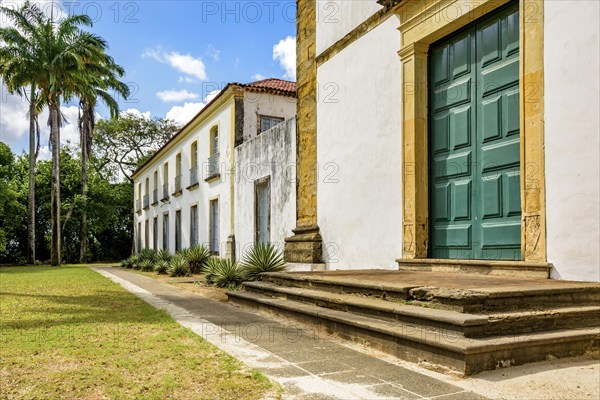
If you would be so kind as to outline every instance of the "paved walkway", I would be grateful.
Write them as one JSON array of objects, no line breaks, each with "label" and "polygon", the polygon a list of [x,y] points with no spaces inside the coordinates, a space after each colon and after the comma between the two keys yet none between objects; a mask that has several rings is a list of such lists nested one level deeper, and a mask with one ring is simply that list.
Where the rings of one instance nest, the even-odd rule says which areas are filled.
[{"label": "paved walkway", "polygon": [[326,337],[320,332],[294,325],[281,323],[237,308],[229,304],[217,302],[163,282],[118,268],[104,267],[94,267],[96,271],[118,283],[153,306],[165,310],[179,322],[224,351],[239,359],[251,368],[256,368],[285,389],[284,399],[408,399],[475,400],[485,400],[481,396],[437,379],[352,349]]}]

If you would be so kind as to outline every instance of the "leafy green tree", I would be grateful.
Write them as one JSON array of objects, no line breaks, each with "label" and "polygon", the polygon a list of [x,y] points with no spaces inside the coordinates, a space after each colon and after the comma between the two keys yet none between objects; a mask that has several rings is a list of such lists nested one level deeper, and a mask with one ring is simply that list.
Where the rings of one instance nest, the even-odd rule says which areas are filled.
[{"label": "leafy green tree", "polygon": [[118,181],[120,176],[133,182],[131,178],[132,172],[152,155],[157,150],[170,139],[179,128],[172,120],[157,118],[149,119],[129,113],[117,119],[98,121],[93,147],[93,153],[96,157],[93,162],[95,169],[110,179]]},{"label": "leafy green tree", "polygon": [[19,221],[19,217],[26,216],[26,209],[24,205],[19,202],[19,196],[20,182],[13,179],[17,169],[13,153],[5,143],[0,142],[0,256],[6,254],[10,249],[16,245],[15,239],[15,230],[19,227],[14,223]]},{"label": "leafy green tree", "polygon": [[[128,182],[113,183],[102,178],[94,169],[90,169],[88,199],[89,242],[87,258],[91,261],[116,261],[130,256],[133,236],[133,186]],[[0,236],[9,240],[4,240],[0,254],[0,263],[18,263],[25,262],[27,238],[27,212],[26,208],[28,183],[27,179],[29,158],[27,154],[14,157],[7,146],[0,145],[0,176]],[[80,254],[79,245],[79,233],[81,229],[81,216],[84,205],[80,191],[81,167],[79,152],[64,146],[61,150],[61,217],[63,221],[61,233],[63,245],[61,258],[67,262],[78,262]],[[52,160],[38,161],[35,178],[37,187],[36,218],[36,253],[41,261],[46,261],[51,257],[52,223],[50,214],[51,204]]]}]

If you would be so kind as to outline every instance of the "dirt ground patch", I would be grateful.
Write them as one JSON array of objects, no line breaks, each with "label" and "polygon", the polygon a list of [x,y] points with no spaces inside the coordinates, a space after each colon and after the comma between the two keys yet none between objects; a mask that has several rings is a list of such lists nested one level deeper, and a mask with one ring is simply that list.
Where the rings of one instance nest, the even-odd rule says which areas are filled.
[{"label": "dirt ground patch", "polygon": [[179,283],[173,282],[172,285],[179,287],[205,297],[222,302],[228,302],[228,296],[226,295],[227,289],[223,289],[210,286],[207,285],[202,282],[188,283]]}]

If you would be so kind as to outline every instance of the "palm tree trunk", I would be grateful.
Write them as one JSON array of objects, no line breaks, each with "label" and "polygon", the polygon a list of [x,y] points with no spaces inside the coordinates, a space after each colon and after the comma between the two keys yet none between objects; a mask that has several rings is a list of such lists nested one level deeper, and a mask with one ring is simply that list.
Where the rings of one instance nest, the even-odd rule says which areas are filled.
[{"label": "palm tree trunk", "polygon": [[35,175],[36,161],[35,138],[36,123],[35,122],[36,115],[35,96],[35,84],[31,84],[30,103],[29,154],[29,177],[28,200],[28,228],[27,251],[28,264],[34,264],[36,259],[35,252]]},{"label": "palm tree trunk", "polygon": [[60,106],[57,100],[51,100],[49,105],[50,113],[50,121],[52,153],[52,176],[51,199],[52,222],[51,266],[60,266],[61,256],[61,243],[60,212],[61,207],[60,198]]},{"label": "palm tree trunk", "polygon": [[83,202],[82,213],[80,239],[80,263],[87,263],[87,250],[88,240],[87,236],[88,232],[87,219],[87,161],[89,156],[88,151],[88,140],[91,136],[91,123],[88,112],[89,107],[85,101],[82,105],[83,110],[82,119],[80,126],[81,162],[82,171],[81,176],[81,189]]}]

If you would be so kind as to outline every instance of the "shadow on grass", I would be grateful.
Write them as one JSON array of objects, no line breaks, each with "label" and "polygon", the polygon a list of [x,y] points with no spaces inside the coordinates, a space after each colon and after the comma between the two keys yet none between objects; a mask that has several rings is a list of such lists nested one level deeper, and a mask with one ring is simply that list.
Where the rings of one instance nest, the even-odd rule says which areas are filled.
[{"label": "shadow on grass", "polygon": [[[53,279],[46,279],[47,283],[50,287],[50,291],[59,291],[63,293],[42,293],[36,292],[25,286],[21,286],[16,290],[7,279],[2,279],[3,275],[16,274],[38,273],[47,276],[55,271],[64,273],[69,270],[75,272],[79,269],[88,269],[84,265],[57,268],[48,266],[22,267],[15,267],[14,270],[4,268],[0,269],[0,297],[3,301],[5,309],[12,307],[18,302],[18,317],[7,318],[7,314],[0,316],[0,324],[2,331],[6,332],[12,329],[22,330],[48,328],[64,325],[131,323],[148,324],[164,323],[168,318],[167,314],[148,305],[138,298],[119,287],[111,287],[104,284],[94,287],[95,281],[83,280],[82,285],[78,287],[77,274],[69,274],[61,276],[60,286],[51,287],[54,284]],[[87,295],[76,292],[82,290],[88,291]]]}]

